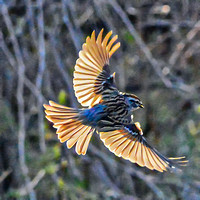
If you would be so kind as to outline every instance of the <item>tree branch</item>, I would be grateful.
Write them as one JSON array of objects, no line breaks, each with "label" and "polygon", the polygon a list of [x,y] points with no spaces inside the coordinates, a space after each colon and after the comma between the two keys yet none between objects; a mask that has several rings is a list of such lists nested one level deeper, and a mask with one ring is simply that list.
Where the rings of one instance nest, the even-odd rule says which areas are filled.
[{"label": "tree branch", "polygon": [[30,188],[32,190],[35,188],[45,175],[46,173],[44,169],[40,170],[33,180],[28,183],[29,184],[24,187],[24,185],[22,188],[18,189],[18,194],[19,192],[20,196],[24,196],[28,194],[26,189],[24,188]]},{"label": "tree branch", "polygon": [[[38,42],[39,54],[39,64],[38,71],[36,79],[36,87],[37,87],[39,92],[42,93],[41,90],[44,72],[46,67],[45,56],[46,52],[45,47],[44,32],[44,28],[43,9],[43,1],[41,0],[37,0],[37,3],[39,10],[37,18],[38,30],[39,38]],[[44,113],[42,107],[43,103],[43,99],[39,96],[37,98],[38,117],[38,124],[40,143],[39,141],[40,146],[40,150],[44,153],[46,150],[45,140],[44,125]]]},{"label": "tree branch", "polygon": [[71,37],[77,52],[78,53],[81,48],[81,44],[79,40],[80,37],[77,36],[77,32],[75,31],[71,22],[69,18],[68,9],[68,4],[72,2],[69,2],[69,0],[62,0],[62,8],[63,20],[68,29],[70,33],[70,35]]}]

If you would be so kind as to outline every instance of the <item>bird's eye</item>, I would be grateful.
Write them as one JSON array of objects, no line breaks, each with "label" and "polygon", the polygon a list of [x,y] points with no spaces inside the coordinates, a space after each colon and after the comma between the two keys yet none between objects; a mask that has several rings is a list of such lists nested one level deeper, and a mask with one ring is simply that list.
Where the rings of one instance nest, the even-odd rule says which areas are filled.
[{"label": "bird's eye", "polygon": [[137,101],[133,99],[130,100],[132,103],[139,104],[139,101]]}]

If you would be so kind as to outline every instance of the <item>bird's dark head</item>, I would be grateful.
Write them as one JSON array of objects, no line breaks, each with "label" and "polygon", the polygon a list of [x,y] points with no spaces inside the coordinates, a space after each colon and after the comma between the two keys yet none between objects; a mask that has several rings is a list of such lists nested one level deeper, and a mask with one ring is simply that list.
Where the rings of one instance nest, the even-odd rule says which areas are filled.
[{"label": "bird's dark head", "polygon": [[136,95],[132,94],[125,93],[124,96],[127,102],[130,106],[132,111],[133,111],[139,108],[144,108],[144,106],[142,102]]}]

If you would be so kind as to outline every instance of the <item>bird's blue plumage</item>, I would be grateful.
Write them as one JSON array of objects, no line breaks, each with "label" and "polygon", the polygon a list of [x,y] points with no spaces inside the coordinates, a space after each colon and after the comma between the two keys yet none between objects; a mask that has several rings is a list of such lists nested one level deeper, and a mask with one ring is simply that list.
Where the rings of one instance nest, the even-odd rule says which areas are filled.
[{"label": "bird's blue plumage", "polygon": [[106,116],[105,109],[108,106],[99,104],[89,109],[86,109],[81,112],[81,115],[80,115],[83,121],[82,122],[83,124],[87,124],[93,126],[97,126],[97,124],[102,118]]}]

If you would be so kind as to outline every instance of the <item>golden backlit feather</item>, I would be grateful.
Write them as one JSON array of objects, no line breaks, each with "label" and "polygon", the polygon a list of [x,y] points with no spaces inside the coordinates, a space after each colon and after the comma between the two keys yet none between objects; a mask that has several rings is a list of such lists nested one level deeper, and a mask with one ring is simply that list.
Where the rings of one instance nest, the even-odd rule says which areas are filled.
[{"label": "golden backlit feather", "polygon": [[169,169],[176,168],[172,165],[174,164],[173,160],[177,160],[176,164],[184,165],[188,161],[184,160],[182,160],[186,157],[170,158],[166,158],[149,145],[143,137],[143,133],[139,123],[135,123],[135,127],[138,129],[138,133],[134,133],[132,134],[124,128],[123,130],[118,130],[107,132],[100,132],[100,137],[106,147],[117,156],[128,160],[134,163],[136,163],[142,167],[146,167],[152,170],[156,170],[161,172],[166,171]]},{"label": "golden backlit feather", "polygon": [[88,146],[93,133],[95,129],[89,126],[83,125],[81,121],[78,116],[78,110],[76,109],[71,108],[59,105],[52,101],[48,101],[50,105],[44,105],[45,108],[46,118],[54,124],[54,128],[56,128],[57,129],[56,134],[58,134],[58,139],[59,139],[61,143],[66,142],[67,147],[70,148],[74,146],[76,144],[76,149],[77,154],[81,155],[79,154],[85,155],[87,151]]},{"label": "golden backlit feather", "polygon": [[120,46],[119,42],[114,45],[115,41],[117,40],[118,36],[116,35],[109,41],[112,34],[112,30],[107,34],[103,40],[103,30],[102,28],[96,40],[95,35],[95,31],[93,31],[91,37],[87,37],[86,41],[87,42],[83,44],[82,49],[79,53],[79,57],[76,62],[73,82],[74,86],[75,94],[78,100],[81,105],[86,107],[90,107],[100,102],[102,98],[100,93],[98,93],[98,87],[102,88],[102,82],[98,81],[97,78],[102,72],[105,65],[109,65],[109,59],[113,54]]}]

